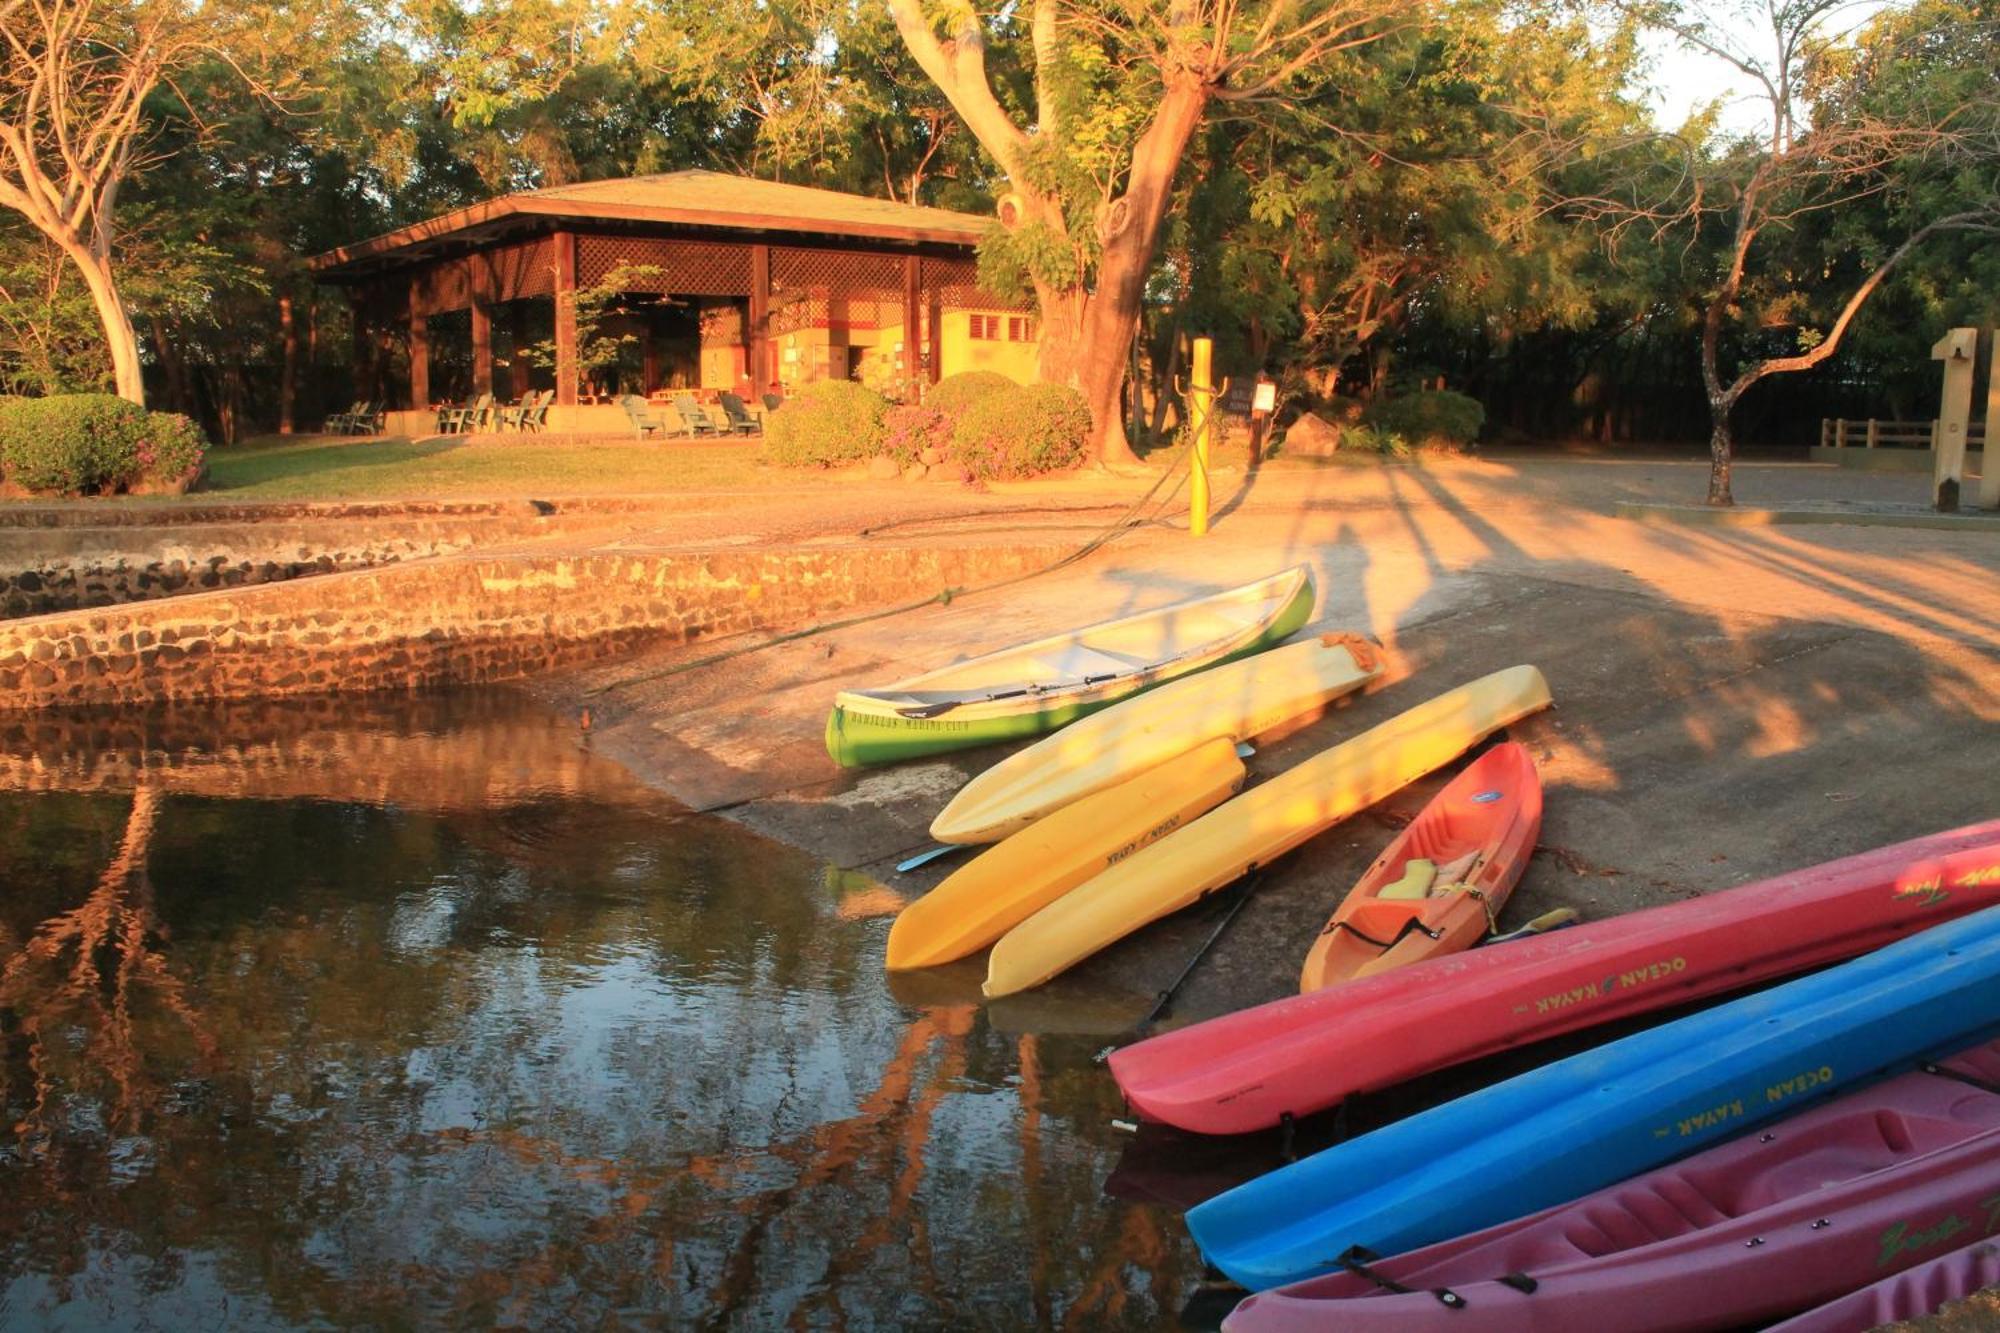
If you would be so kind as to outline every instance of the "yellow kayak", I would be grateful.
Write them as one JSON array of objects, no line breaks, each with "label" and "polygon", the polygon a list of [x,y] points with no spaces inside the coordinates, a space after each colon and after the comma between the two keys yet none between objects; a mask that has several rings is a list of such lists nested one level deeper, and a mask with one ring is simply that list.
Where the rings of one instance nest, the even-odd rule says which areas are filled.
[{"label": "yellow kayak", "polygon": [[1217,739],[1199,746],[1128,781],[1086,797],[988,849],[901,912],[889,933],[886,962],[891,971],[933,966],[977,952],[1062,895],[1227,800],[1241,788],[1246,773],[1231,740]]},{"label": "yellow kayak", "polygon": [[1124,859],[1022,922],[992,947],[984,992],[990,999],[1039,985],[1140,927],[1187,906],[1455,758],[1484,737],[1552,703],[1546,682],[1537,668],[1525,665],[1499,671],[1432,699],[1316,755]]},{"label": "yellow kayak", "polygon": [[1375,681],[1383,671],[1379,649],[1359,637],[1328,634],[1285,646],[1160,687],[1083,719],[1001,761],[966,784],[931,824],[931,837],[946,843],[986,843],[1006,838],[1078,800],[1127,780],[1214,738],[1245,741],[1312,712]]}]

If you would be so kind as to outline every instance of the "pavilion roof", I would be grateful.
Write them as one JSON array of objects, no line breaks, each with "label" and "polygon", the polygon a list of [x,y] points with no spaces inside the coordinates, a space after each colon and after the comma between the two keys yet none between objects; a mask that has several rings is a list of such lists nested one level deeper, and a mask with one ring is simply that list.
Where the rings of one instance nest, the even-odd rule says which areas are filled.
[{"label": "pavilion roof", "polygon": [[988,217],[704,170],[685,171],[586,182],[509,194],[317,255],[310,265],[325,278],[377,267],[384,261],[414,260],[459,242],[477,242],[553,220],[587,220],[644,223],[744,232],[788,232],[911,243],[974,245],[991,222]]}]

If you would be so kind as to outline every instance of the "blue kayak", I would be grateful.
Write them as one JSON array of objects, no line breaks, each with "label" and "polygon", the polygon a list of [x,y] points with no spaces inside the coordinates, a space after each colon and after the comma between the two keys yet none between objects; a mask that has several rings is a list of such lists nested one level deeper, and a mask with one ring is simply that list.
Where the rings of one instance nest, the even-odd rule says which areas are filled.
[{"label": "blue kayak", "polygon": [[1786,1114],[1846,1087],[1922,1060],[1945,1055],[2000,1033],[2000,907],[1923,932],[1836,967],[1547,1065],[1309,1157],[1216,1197],[1188,1212],[1187,1225],[1206,1256],[1233,1280],[1255,1291],[1339,1269],[1345,1256],[1391,1255],[1563,1203]]}]

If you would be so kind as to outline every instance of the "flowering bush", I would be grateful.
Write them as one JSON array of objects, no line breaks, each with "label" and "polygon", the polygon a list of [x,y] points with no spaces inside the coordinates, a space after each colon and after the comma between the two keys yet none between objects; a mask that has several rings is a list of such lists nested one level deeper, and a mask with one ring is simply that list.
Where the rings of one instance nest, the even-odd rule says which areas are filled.
[{"label": "flowering bush", "polygon": [[956,417],[930,403],[905,403],[888,409],[884,417],[881,450],[904,468],[923,460],[922,456],[929,450],[940,456],[947,453]]},{"label": "flowering bush", "polygon": [[770,461],[786,466],[825,466],[867,459],[880,451],[887,403],[883,397],[860,384],[844,380],[820,380],[803,386],[766,419],[765,438]]},{"label": "flowering bush", "polygon": [[11,484],[37,494],[64,495],[114,494],[134,488],[183,489],[199,474],[208,444],[198,427],[186,417],[171,413],[152,412],[111,394],[75,394],[9,400],[0,406],[0,467]]},{"label": "flowering bush", "polygon": [[996,392],[1002,392],[1017,387],[1014,381],[998,372],[983,370],[960,372],[943,379],[926,393],[924,400],[926,404],[955,419],[975,402]]},{"label": "flowering bush", "polygon": [[1022,478],[1073,468],[1082,461],[1091,418],[1083,394],[1065,386],[1051,384],[1015,385],[1009,382],[1006,389],[982,395],[964,410],[952,430],[950,454],[978,478]]}]

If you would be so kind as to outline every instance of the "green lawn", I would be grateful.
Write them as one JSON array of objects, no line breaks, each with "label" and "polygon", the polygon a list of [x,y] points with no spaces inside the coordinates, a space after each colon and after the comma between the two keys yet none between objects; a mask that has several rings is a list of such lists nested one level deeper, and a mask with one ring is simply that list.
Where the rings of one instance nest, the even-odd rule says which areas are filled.
[{"label": "green lawn", "polygon": [[622,444],[470,443],[447,438],[414,443],[402,437],[349,440],[319,437],[300,441],[274,437],[212,449],[206,478],[191,499],[292,500],[498,498],[640,494],[756,485],[763,466],[761,446],[755,442],[679,442]]}]

